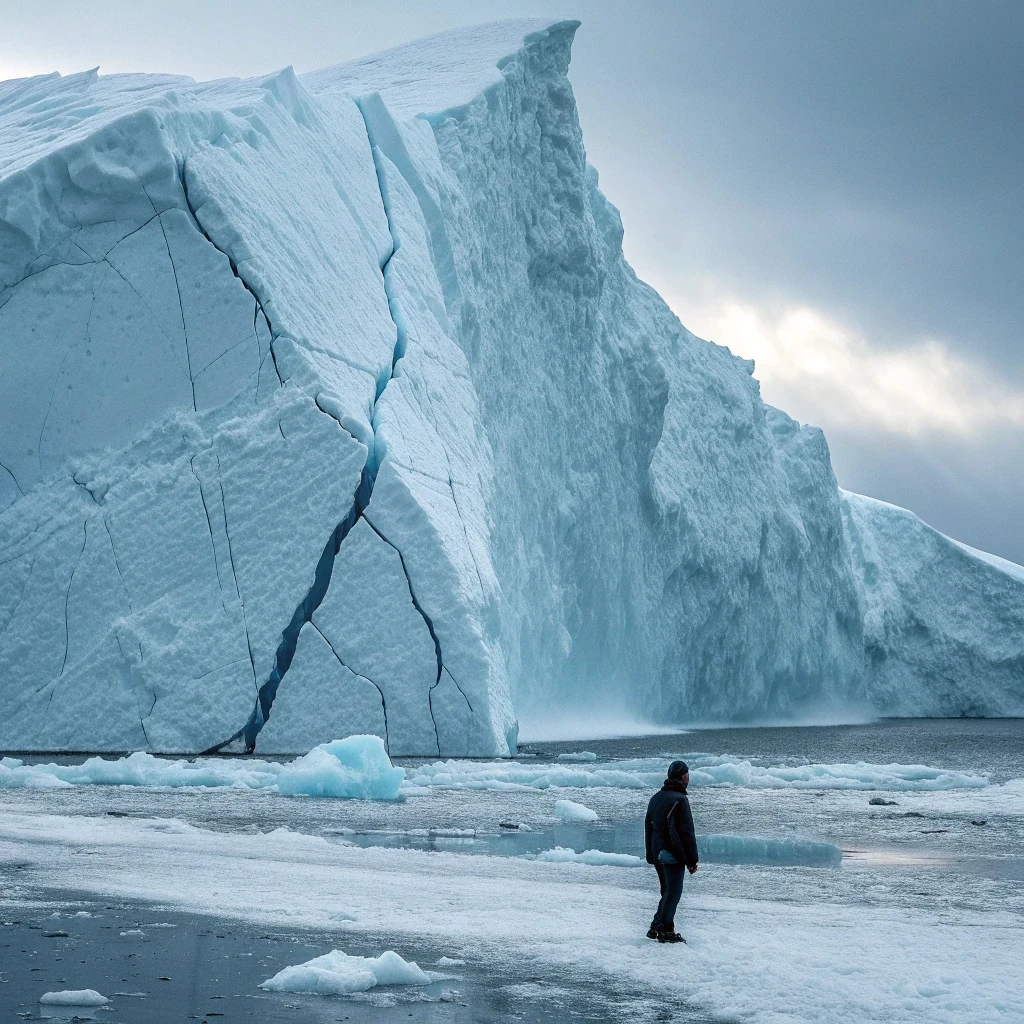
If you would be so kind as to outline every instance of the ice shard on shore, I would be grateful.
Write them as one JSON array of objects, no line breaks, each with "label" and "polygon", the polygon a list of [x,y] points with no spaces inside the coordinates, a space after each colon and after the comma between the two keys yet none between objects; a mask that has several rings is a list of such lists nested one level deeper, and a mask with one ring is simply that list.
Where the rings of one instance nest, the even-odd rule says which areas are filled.
[{"label": "ice shard on shore", "polygon": [[507,22],[447,34],[324,71],[202,83],[167,75],[51,75],[0,83],[0,750],[303,752],[350,732],[379,734],[392,754],[496,756],[515,750],[518,716],[570,717],[581,708],[658,723],[847,717],[856,714],[1024,714],[1024,570],[939,538],[908,514],[838,491],[823,434],[762,403],[752,364],[690,334],[622,258],[622,225],[587,161],[567,72],[575,22]]}]

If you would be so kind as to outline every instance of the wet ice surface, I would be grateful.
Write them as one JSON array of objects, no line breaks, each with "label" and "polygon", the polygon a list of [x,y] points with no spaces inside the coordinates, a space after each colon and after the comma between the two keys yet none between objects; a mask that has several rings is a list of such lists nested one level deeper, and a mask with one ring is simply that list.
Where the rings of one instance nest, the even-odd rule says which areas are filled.
[{"label": "wet ice surface", "polygon": [[[624,759],[727,756],[764,766],[855,763],[925,765],[950,769],[985,781],[977,788],[903,792],[804,788],[759,789],[742,786],[703,786],[690,789],[697,832],[833,843],[844,851],[841,869],[704,863],[697,878],[686,882],[681,914],[707,900],[745,900],[831,913],[835,911],[939,914],[951,920],[978,914],[1021,920],[1024,902],[1024,721],[895,722],[840,728],[722,730],[616,741],[591,741],[584,745],[598,756],[592,763],[559,763],[557,754],[583,749],[579,742],[528,747],[514,764],[549,764],[592,771],[624,764]],[[556,847],[642,855],[642,819],[650,788],[428,789],[394,803],[286,797],[248,789],[149,789],[93,786],[56,790],[0,790],[0,810],[91,816],[100,820],[172,818],[218,834],[252,836],[283,828],[335,844],[433,851],[464,856],[467,875],[483,854],[522,859]],[[234,990],[253,1020],[301,1019],[298,1010],[284,1010],[282,1000],[300,1007],[311,1020],[362,1019],[370,1003],[342,1007],[334,1000],[262,994],[255,987],[285,964],[296,964],[339,947],[352,954],[375,955],[390,947],[429,970],[446,953],[468,960],[451,984],[469,1006],[424,1002],[406,990],[387,1011],[395,1020],[508,1020],[622,1020],[624,1003],[637,1018],[657,1020],[665,1007],[611,974],[595,983],[522,963],[515,955],[466,957],[464,951],[390,932],[347,934],[343,920],[336,934],[274,931],[273,940],[260,939],[267,930],[182,917],[178,935],[213,946],[225,929],[243,937],[254,957],[232,959],[230,948],[195,957],[195,975],[224,980],[221,964],[231,966]],[[135,928],[148,915],[120,905],[117,929],[89,933],[95,961],[132,952],[119,932]],[[0,862],[0,886],[33,900],[47,881]],[[614,867],[614,884],[654,894],[653,873],[646,867]],[[596,822],[565,822],[556,815],[555,802],[573,799],[598,813]],[[128,990],[100,975],[67,977],[67,987]],[[173,1004],[181,1019],[212,1009],[200,1001]],[[707,1007],[674,1007],[667,1019],[698,1019]],[[170,956],[180,945],[147,932],[146,943],[167,943]],[[0,916],[28,921],[26,913],[7,907]],[[430,761],[402,761],[414,776]],[[271,964],[268,951],[288,943],[285,954]],[[253,863],[254,892],[267,883]],[[148,1020],[134,1009],[116,1019]],[[216,992],[199,978],[193,992]],[[266,960],[257,971],[242,960]],[[639,943],[647,921],[636,921]],[[0,997],[6,999],[11,986],[0,985]]]},{"label": "wet ice surface", "polygon": [[[615,997],[601,992],[572,993],[555,978],[488,965],[486,974],[479,964],[447,960],[435,950],[405,942],[402,954],[443,978],[423,987],[383,986],[342,998],[259,990],[258,985],[284,967],[308,960],[344,943],[349,954],[376,955],[380,948],[364,939],[304,931],[255,928],[139,904],[101,903],[64,892],[40,892],[29,907],[0,900],[0,1020],[117,1021],[157,1024],[173,1021],[257,1021],[263,1024],[335,1021],[430,1024],[437,1022],[563,1021],[568,1013],[582,1024],[615,1020],[622,1009]],[[39,1005],[39,997],[46,991],[94,987],[109,998],[109,1006],[97,1007]],[[701,1017],[673,1007],[672,1019],[699,1021]]]}]

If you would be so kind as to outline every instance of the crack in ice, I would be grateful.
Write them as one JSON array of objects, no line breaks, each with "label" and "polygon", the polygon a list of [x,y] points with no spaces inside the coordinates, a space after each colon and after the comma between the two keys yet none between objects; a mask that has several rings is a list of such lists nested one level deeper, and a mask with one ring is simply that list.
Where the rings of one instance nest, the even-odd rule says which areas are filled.
[{"label": "crack in ice", "polygon": [[385,735],[384,739],[386,748],[390,753],[390,743],[389,739],[386,700],[382,688],[372,679],[362,674],[357,672],[345,663],[338,653],[330,639],[323,633],[314,621],[310,619],[309,624],[321,637],[327,644],[339,664],[358,678],[363,679],[373,685],[380,695],[384,720]]}]

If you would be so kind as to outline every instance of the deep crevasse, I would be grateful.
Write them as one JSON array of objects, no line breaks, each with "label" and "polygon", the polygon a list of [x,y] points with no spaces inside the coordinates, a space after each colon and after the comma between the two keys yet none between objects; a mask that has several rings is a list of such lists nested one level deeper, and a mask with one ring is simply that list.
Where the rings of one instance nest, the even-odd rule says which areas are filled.
[{"label": "deep crevasse", "polygon": [[[0,748],[202,750],[245,738],[263,752],[293,752],[350,732],[377,732],[395,753],[504,754],[515,745],[516,713],[528,719],[747,720],[880,713],[1020,713],[1024,704],[1024,579],[1018,570],[945,540],[904,512],[837,491],[823,435],[762,404],[750,364],[689,334],[621,257],[621,224],[587,163],[566,70],[575,23],[504,23],[455,33],[298,78],[289,69],[256,81],[200,83],[164,76],[75,76],[0,83],[0,387],[5,411],[0,453],[0,663],[5,689]],[[942,610],[969,594],[969,629]]]}]

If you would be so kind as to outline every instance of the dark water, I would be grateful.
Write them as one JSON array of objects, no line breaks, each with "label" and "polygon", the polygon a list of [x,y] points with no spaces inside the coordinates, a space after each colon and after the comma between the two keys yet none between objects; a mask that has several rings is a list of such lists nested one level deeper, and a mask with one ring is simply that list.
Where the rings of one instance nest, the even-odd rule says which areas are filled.
[{"label": "dark water", "polygon": [[[199,1021],[208,1024],[255,1022],[262,1024],[318,1024],[336,1021],[429,1024],[492,1024],[514,1020],[551,1024],[568,1020],[597,1024],[626,1019],[627,999],[615,992],[566,988],[562,979],[522,973],[511,956],[508,964],[436,966],[440,951],[404,942],[394,947],[403,957],[450,977],[427,986],[382,986],[355,996],[335,997],[263,992],[258,985],[286,966],[301,963],[338,947],[350,954],[374,956],[391,945],[370,944],[366,938],[264,929],[132,904],[111,905],[76,900],[75,909],[87,909],[93,917],[20,915],[0,921],[0,1023],[11,1024],[20,1021],[116,1021],[125,1024],[166,1024],[170,1021]],[[101,1008],[42,1006],[37,1000],[46,991],[93,988],[112,1000]],[[702,1021],[682,1008],[647,1004],[658,1020]],[[143,936],[119,934],[132,929],[142,930]],[[155,922],[175,927],[151,927]]]},{"label": "dark water", "polygon": [[[616,758],[661,757],[669,760],[699,753],[740,757],[761,764],[846,763],[861,761],[877,764],[920,764],[988,775],[993,784],[1024,776],[1024,718],[990,719],[959,718],[955,719],[884,719],[870,724],[826,726],[736,727],[715,729],[692,729],[681,734],[521,744],[518,756],[555,760],[559,753],[590,750],[603,761]],[[27,763],[79,764],[88,754],[36,754],[0,751],[14,754]],[[436,761],[437,757],[394,758],[396,764],[416,765]],[[286,756],[258,755],[262,761],[289,761]],[[225,754],[217,757],[244,760],[249,756]],[[115,752],[98,755],[108,758],[121,756]]]}]

